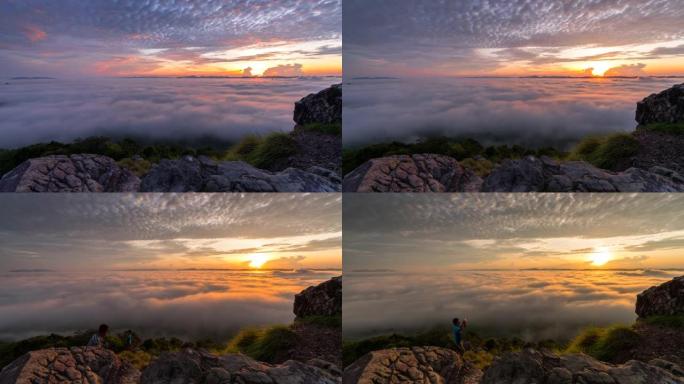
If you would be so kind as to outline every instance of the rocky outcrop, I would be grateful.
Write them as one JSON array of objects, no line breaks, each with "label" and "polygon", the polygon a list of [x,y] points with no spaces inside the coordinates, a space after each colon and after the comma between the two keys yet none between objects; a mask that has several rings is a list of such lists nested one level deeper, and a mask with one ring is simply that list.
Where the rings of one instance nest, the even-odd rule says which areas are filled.
[{"label": "rocky outcrop", "polygon": [[684,276],[681,276],[660,285],[651,287],[637,295],[636,306],[635,311],[639,317],[643,318],[655,315],[669,315],[684,314]]},{"label": "rocky outcrop", "polygon": [[680,84],[672,87],[657,94],[653,94],[645,98],[641,101],[637,103],[636,120],[640,125],[646,125],[654,123],[671,123],[684,122],[684,84]]},{"label": "rocky outcrop", "polygon": [[98,348],[72,347],[47,349],[30,352],[5,367],[0,373],[0,384],[32,384],[73,383],[96,384],[133,384],[139,382],[140,372],[129,364],[122,362],[113,351]]},{"label": "rocky outcrop", "polygon": [[27,160],[3,176],[0,180],[0,192],[130,192],[139,190],[140,179],[131,172],[121,167],[111,158],[104,156],[88,154],[80,155],[56,155]]},{"label": "rocky outcrop", "polygon": [[459,164],[457,160],[448,156],[429,154],[418,154],[414,155],[399,155],[373,159],[368,161],[344,177],[343,192],[475,192],[479,190],[482,183],[482,179]]},{"label": "rocky outcrop", "polygon": [[342,85],[338,84],[330,87],[315,94],[311,94],[303,98],[295,104],[293,120],[299,125],[305,125],[315,123],[329,124],[332,123],[341,123],[342,119]]},{"label": "rocky outcrop", "polygon": [[600,169],[581,161],[559,162],[547,157],[538,158],[530,156],[522,159],[505,161],[491,172],[486,178],[482,187],[482,192],[679,192],[684,191],[684,177],[674,171],[661,167],[655,166],[647,170],[635,168],[631,168],[623,172],[612,172]]},{"label": "rocky outcrop", "polygon": [[312,286],[307,288],[295,296],[293,311],[296,316],[301,318],[309,316],[332,316],[342,314],[342,278],[340,275],[316,286]]},{"label": "rocky outcrop", "polygon": [[272,172],[258,169],[246,163],[237,161],[227,162],[218,162],[203,156],[196,158],[188,156],[178,160],[163,160],[152,168],[143,178],[140,190],[144,192],[339,192],[341,188],[341,180],[335,172],[317,167],[312,167],[306,171],[294,168],[289,168],[280,172]]},{"label": "rocky outcrop", "polygon": [[460,355],[449,349],[434,347],[414,347],[410,348],[396,348],[370,352],[345,369],[343,376],[343,384],[378,384],[411,383],[434,384],[454,384],[477,383],[481,373],[475,368],[465,363]]},{"label": "rocky outcrop", "polygon": [[196,350],[187,349],[181,352],[165,353],[160,356],[144,369],[140,382],[142,384],[249,384],[291,384],[299,383],[333,384],[341,382],[338,370],[334,367],[316,360],[307,364],[291,360],[279,365],[272,365],[258,362],[246,356],[238,354],[219,356]]},{"label": "rocky outcrop", "polygon": [[495,359],[482,378],[481,384],[539,383],[556,384],[605,384],[664,383],[673,384],[684,383],[683,371],[677,366],[671,363],[657,359],[648,363],[632,360],[620,365],[616,365],[604,363],[584,354],[575,354],[559,356],[550,352],[528,349],[518,352],[509,352]]}]

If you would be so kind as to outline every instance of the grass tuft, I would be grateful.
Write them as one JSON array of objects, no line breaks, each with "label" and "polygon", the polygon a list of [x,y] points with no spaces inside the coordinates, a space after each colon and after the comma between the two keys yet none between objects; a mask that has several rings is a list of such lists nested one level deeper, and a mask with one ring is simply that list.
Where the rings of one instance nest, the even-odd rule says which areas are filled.
[{"label": "grass tuft", "polygon": [[332,135],[341,136],[342,134],[342,123],[331,123],[327,124],[321,123],[311,123],[306,125],[297,127],[297,130],[308,132],[315,132]]},{"label": "grass tuft", "polygon": [[585,329],[571,341],[565,352],[572,353],[585,353],[599,360],[606,361],[614,361],[618,354],[636,347],[639,343],[640,336],[631,327],[623,325],[615,325],[607,327],[589,327]]},{"label": "grass tuft", "polygon": [[284,160],[297,153],[297,146],[295,141],[288,133],[276,132],[265,136],[249,135],[233,146],[224,154],[223,159],[231,161],[244,161],[258,168],[268,168],[280,161]]},{"label": "grass tuft", "polygon": [[679,329],[684,328],[684,315],[654,315],[641,320],[639,320],[648,324],[653,325]]},{"label": "grass tuft", "polygon": [[229,343],[225,352],[234,353],[242,353],[260,361],[273,362],[279,357],[295,346],[297,342],[297,336],[290,327],[281,325],[264,328],[246,328],[239,332]]},{"label": "grass tuft", "polygon": [[152,355],[144,351],[139,350],[135,351],[124,351],[119,354],[121,360],[128,362],[132,365],[139,370],[142,370],[149,365],[152,359]]},{"label": "grass tuft", "polygon": [[589,136],[580,141],[570,153],[568,158],[572,160],[581,160],[586,161],[600,168],[614,170],[619,170],[628,162],[630,158],[637,154],[639,149],[639,141],[630,134],[622,133],[616,133],[604,136]]},{"label": "grass tuft", "polygon": [[638,129],[650,131],[659,132],[670,134],[684,134],[684,122],[680,122],[676,123],[657,123],[649,124]]}]

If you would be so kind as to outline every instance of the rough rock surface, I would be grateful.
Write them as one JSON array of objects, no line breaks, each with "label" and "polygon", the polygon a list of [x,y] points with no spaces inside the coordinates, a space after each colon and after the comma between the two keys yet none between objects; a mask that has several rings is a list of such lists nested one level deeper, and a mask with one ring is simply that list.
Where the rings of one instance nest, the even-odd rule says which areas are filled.
[{"label": "rough rock surface", "polygon": [[123,362],[111,351],[99,348],[73,347],[47,349],[30,352],[5,367],[0,373],[0,384],[40,384],[67,383],[98,384],[131,384],[139,382],[140,372],[129,364]]},{"label": "rough rock surface", "polygon": [[300,125],[304,125],[314,123],[319,123],[326,124],[342,122],[342,84],[337,84],[315,94],[311,94],[303,98],[295,104],[293,120]]},{"label": "rough rock surface", "polygon": [[0,180],[0,192],[130,192],[139,190],[140,179],[131,172],[121,167],[112,159],[105,156],[86,154],[78,155],[56,155],[27,160],[3,176]]},{"label": "rough rock surface", "polygon": [[527,349],[520,352],[511,352],[495,359],[485,372],[481,384],[531,384],[535,383],[558,384],[638,384],[660,383],[675,384],[684,383],[684,377],[680,368],[674,364],[661,360],[655,360],[648,363],[632,360],[620,365],[615,365],[604,363],[584,354],[576,354],[559,356],[547,351],[539,351],[531,349]]},{"label": "rough rock surface", "polygon": [[460,355],[451,350],[437,347],[413,347],[411,348],[397,348],[370,352],[345,369],[343,377],[343,383],[348,384],[412,383],[423,384],[463,384],[477,383],[482,372],[464,362]]},{"label": "rough rock surface", "polygon": [[295,296],[293,312],[297,317],[318,316],[330,316],[342,314],[342,278],[340,275],[316,286],[312,286],[307,288]]},{"label": "rough rock surface", "polygon": [[637,295],[636,306],[635,312],[642,318],[655,315],[667,315],[684,314],[684,276],[681,276],[660,285],[651,287]]},{"label": "rough rock surface", "polygon": [[482,187],[482,192],[679,192],[684,191],[684,177],[674,171],[661,167],[655,166],[647,170],[635,168],[631,168],[623,172],[613,172],[602,170],[582,161],[576,161],[560,163],[547,157],[538,158],[530,156],[519,160],[506,160],[487,176]]},{"label": "rough rock surface", "polygon": [[475,192],[479,190],[482,183],[482,179],[459,164],[457,160],[448,156],[429,154],[391,156],[369,160],[344,177],[343,192]]},{"label": "rough rock surface", "polygon": [[333,171],[338,175],[341,173],[342,144],[340,135],[335,135],[312,131],[306,131],[297,126],[290,134],[294,141],[297,148],[296,153],[286,158],[274,162],[268,169],[270,171],[281,171],[288,168],[309,169],[313,167],[319,167]]},{"label": "rough rock surface", "polygon": [[334,367],[317,360],[306,364],[291,360],[279,365],[272,365],[258,362],[244,355],[236,354],[217,356],[201,351],[187,349],[180,352],[164,353],[143,370],[140,384],[290,384],[303,383],[322,384],[334,384],[340,382],[339,371]]},{"label": "rough rock surface", "polygon": [[641,125],[645,125],[655,123],[669,123],[684,122],[684,84],[680,84],[672,87],[657,94],[653,94],[645,98],[641,101],[637,103],[636,115],[635,119]]},{"label": "rough rock surface", "polygon": [[294,168],[289,168],[281,172],[276,173],[258,169],[244,162],[218,162],[202,156],[196,158],[188,156],[178,160],[163,160],[152,168],[143,178],[140,190],[144,192],[339,192],[341,188],[341,180],[335,172],[314,166],[307,171]]},{"label": "rough rock surface", "polygon": [[678,135],[646,130],[638,130],[631,135],[636,138],[639,143],[639,151],[631,160],[632,166],[643,169],[648,169],[657,166],[673,170],[681,175],[684,175],[684,139],[684,135]]}]

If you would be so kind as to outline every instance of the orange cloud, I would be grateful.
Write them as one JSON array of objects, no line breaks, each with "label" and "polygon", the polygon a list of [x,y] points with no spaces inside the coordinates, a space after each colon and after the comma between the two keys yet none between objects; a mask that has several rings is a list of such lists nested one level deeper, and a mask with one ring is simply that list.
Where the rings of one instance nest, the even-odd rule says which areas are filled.
[{"label": "orange cloud", "polygon": [[27,38],[33,43],[44,40],[47,36],[47,33],[39,28],[39,27],[31,25],[28,25],[23,28],[23,31]]}]

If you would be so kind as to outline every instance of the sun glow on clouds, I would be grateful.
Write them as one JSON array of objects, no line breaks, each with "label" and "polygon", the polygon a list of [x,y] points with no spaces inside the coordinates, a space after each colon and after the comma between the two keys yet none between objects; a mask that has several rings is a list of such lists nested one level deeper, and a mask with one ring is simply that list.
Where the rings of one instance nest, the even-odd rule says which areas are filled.
[{"label": "sun glow on clouds", "polygon": [[609,262],[612,258],[612,252],[607,248],[603,247],[599,247],[594,250],[590,256],[591,264],[595,266],[602,266]]}]

